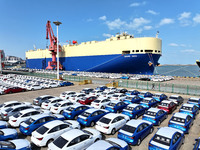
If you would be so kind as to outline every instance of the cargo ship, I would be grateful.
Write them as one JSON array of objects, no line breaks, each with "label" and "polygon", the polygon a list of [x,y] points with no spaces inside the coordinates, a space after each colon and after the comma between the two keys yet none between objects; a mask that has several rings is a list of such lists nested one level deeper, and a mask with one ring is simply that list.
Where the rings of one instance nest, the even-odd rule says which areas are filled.
[{"label": "cargo ship", "polygon": [[[132,35],[125,33],[123,33],[109,38],[104,41],[92,41],[73,44],[63,45],[61,51],[59,55],[60,62],[65,70],[70,71],[78,71],[97,72],[120,73],[143,74],[153,74],[155,66],[159,65],[158,64],[158,60],[162,54],[162,41],[156,34],[156,37],[140,37],[136,38]],[[48,61],[52,60],[50,51],[47,49],[38,49],[36,50],[30,50],[26,52],[26,67],[34,69],[44,69],[48,66]]]}]

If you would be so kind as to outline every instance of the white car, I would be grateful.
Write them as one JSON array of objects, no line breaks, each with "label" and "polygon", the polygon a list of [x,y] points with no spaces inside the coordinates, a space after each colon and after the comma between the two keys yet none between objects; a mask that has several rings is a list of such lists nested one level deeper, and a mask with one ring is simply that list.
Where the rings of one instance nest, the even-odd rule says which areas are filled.
[{"label": "white car", "polygon": [[69,100],[73,103],[77,103],[79,99],[87,95],[82,93],[81,93],[77,93],[75,94],[70,97],[69,96]]},{"label": "white car", "polygon": [[105,98],[99,97],[101,98],[99,98],[95,100],[91,103],[91,106],[97,109],[104,109],[106,105],[110,103],[110,100]]},{"label": "white car", "polygon": [[51,98],[47,100],[46,100],[43,102],[42,103],[41,108],[48,110],[52,107],[50,106],[52,106],[58,102],[60,102],[64,100],[58,97],[53,97],[55,98]]},{"label": "white car", "polygon": [[43,88],[38,84],[33,84],[35,85],[27,85],[27,90],[33,90],[31,91],[35,90],[39,90]]},{"label": "white car", "polygon": [[[39,115],[45,113],[45,112],[33,109],[25,109],[27,110],[19,111],[19,112],[14,114],[13,116],[9,117],[9,121],[8,121],[11,126],[14,127],[19,127],[20,124],[24,121],[35,115]],[[48,115],[48,112],[47,113]]]},{"label": "white car", "polygon": [[0,105],[0,113],[4,110],[11,107],[24,104],[31,105],[31,103],[27,102],[11,101],[7,101],[9,102],[6,102]]},{"label": "white car", "polygon": [[110,99],[114,100],[123,101],[126,97],[128,95],[121,93],[115,93]]},{"label": "white car", "polygon": [[8,126],[8,125],[7,121],[1,121],[0,119],[0,129],[7,128]]},{"label": "white car", "polygon": [[13,140],[5,141],[0,141],[1,148],[5,149],[4,148],[7,150],[8,149],[12,149],[19,150],[26,149],[30,150],[31,149],[31,145],[29,141],[25,139],[17,139]]},{"label": "white car", "polygon": [[55,82],[51,82],[47,84],[45,84],[46,89],[47,88],[54,88],[59,86],[59,84]]},{"label": "white car", "polygon": [[[2,136],[3,134],[3,137],[7,138],[3,140],[8,140],[10,136],[10,139],[13,139],[14,137],[18,137],[18,134],[16,129],[8,128],[3,128],[5,129],[0,129],[0,135]],[[1,138],[1,140],[2,140],[2,139]]]},{"label": "white car", "polygon": [[63,111],[69,107],[70,105],[74,105],[73,104],[71,101],[67,100],[63,101],[58,102],[52,106],[51,106],[50,110],[52,113],[63,114]]},{"label": "white car", "polygon": [[116,88],[114,87],[109,87],[105,89],[104,92],[115,92],[116,90]]},{"label": "white car", "polygon": [[103,91],[101,90],[94,90],[92,91],[91,91],[89,95],[94,96],[100,96]]},{"label": "white car", "polygon": [[80,129],[80,124],[76,121],[69,120],[68,122],[57,120],[55,120],[45,124],[37,129],[37,130],[32,133],[31,140],[34,144],[40,147],[44,146],[48,146],[48,144],[55,140],[57,137],[66,132],[72,129]]},{"label": "white car", "polygon": [[98,96],[101,97],[108,98],[108,99],[114,95],[116,93],[112,91],[110,93],[109,91],[107,92],[100,93],[102,94]]},{"label": "white car", "polygon": [[121,114],[112,113],[108,113],[110,114],[107,114],[100,119],[100,120],[96,122],[96,124],[95,128],[103,133],[107,134],[111,134],[114,135],[118,129],[119,129],[126,124],[126,122],[130,120],[129,116]]},{"label": "white car", "polygon": [[102,139],[102,136],[100,132],[94,129],[88,128],[83,129],[85,130],[73,129],[64,133],[60,136],[53,142],[48,145],[48,150],[81,150],[85,149],[98,140]]},{"label": "white car", "polygon": [[70,96],[76,94],[76,92],[72,91],[66,91],[60,94],[60,98],[65,99],[63,100],[69,99]]}]

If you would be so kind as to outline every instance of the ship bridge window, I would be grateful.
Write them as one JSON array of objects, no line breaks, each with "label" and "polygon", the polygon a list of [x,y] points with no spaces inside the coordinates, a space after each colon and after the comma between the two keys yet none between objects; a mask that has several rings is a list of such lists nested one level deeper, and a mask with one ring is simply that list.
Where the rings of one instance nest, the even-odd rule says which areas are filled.
[{"label": "ship bridge window", "polygon": [[143,50],[140,50],[140,52],[143,52]]},{"label": "ship bridge window", "polygon": [[122,51],[122,54],[130,54],[130,50],[126,50],[128,51]]},{"label": "ship bridge window", "polygon": [[139,52],[139,50],[136,50],[136,52]]},{"label": "ship bridge window", "polygon": [[154,51],[157,52],[157,50]]},{"label": "ship bridge window", "polygon": [[134,50],[131,51],[134,52]]},{"label": "ship bridge window", "polygon": [[162,51],[157,51],[160,53]]},{"label": "ship bridge window", "polygon": [[146,53],[152,53],[154,51],[152,50],[145,50]]}]

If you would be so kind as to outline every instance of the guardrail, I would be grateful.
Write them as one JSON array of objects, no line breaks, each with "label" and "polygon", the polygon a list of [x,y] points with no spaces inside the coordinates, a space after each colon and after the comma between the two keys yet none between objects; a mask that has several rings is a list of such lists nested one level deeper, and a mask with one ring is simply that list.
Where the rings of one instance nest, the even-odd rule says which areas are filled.
[{"label": "guardrail", "polygon": [[192,85],[173,84],[167,83],[160,83],[162,82],[157,83],[149,81],[145,81],[131,80],[118,80],[118,86],[121,87],[137,89],[149,90],[162,92],[173,93],[182,94],[193,95],[200,96],[200,86]]}]

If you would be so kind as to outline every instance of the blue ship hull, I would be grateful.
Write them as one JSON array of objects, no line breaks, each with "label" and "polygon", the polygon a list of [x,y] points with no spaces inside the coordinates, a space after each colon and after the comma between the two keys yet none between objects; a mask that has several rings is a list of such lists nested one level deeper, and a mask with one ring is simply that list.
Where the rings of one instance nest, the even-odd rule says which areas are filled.
[{"label": "blue ship hull", "polygon": [[[156,66],[161,55],[159,54],[151,54],[151,58],[149,54],[128,54],[124,55],[118,54],[114,54],[116,55],[103,55],[91,56],[71,57],[60,57],[60,61],[64,68],[64,70],[71,71],[77,71],[98,72],[119,73],[145,74],[153,74],[154,70],[155,65]],[[48,61],[49,61],[53,60],[50,58],[41,58],[37,59],[27,59],[26,62],[26,66],[27,68],[36,69],[44,69],[47,67]],[[153,64],[151,65],[149,64],[150,60]]]}]

